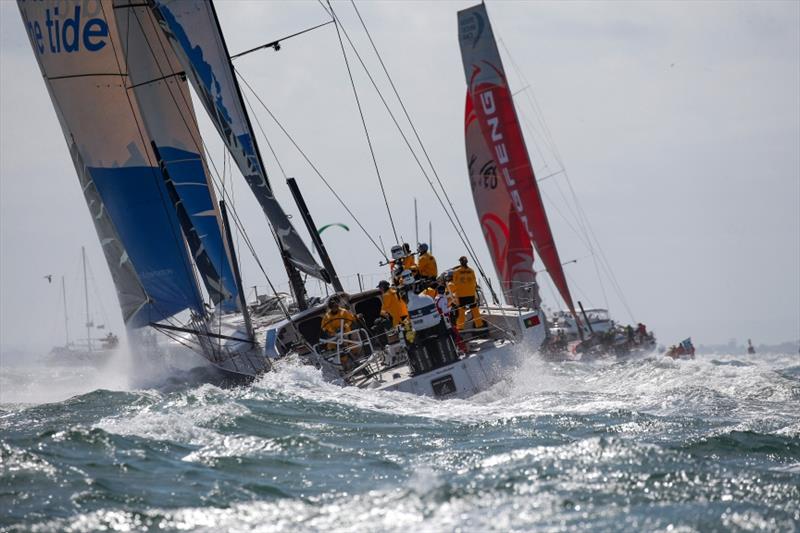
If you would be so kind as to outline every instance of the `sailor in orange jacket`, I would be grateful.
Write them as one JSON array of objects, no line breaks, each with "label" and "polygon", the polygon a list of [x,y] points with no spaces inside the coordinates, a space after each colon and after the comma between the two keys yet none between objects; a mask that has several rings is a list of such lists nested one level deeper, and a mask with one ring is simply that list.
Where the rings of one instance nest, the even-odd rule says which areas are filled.
[{"label": "sailor in orange jacket", "polygon": [[381,314],[386,314],[390,316],[392,320],[392,327],[396,326],[402,322],[408,315],[408,311],[407,306],[395,289],[390,286],[389,282],[384,280],[379,283],[378,287],[382,293],[382,299]]},{"label": "sailor in orange jacket", "polygon": [[467,258],[463,256],[459,258],[460,266],[453,270],[453,274],[452,289],[457,297],[458,304],[458,314],[456,324],[457,329],[461,330],[463,328],[465,321],[466,308],[470,308],[475,328],[482,328],[484,323],[481,317],[477,299],[477,280],[474,271],[467,266]]},{"label": "sailor in orange jacket", "polygon": [[420,278],[432,282],[434,281],[438,274],[436,260],[433,255],[429,252],[428,245],[424,243],[420,243],[418,246],[418,273]]},{"label": "sailor in orange jacket", "polygon": [[403,243],[403,252],[404,256],[402,262],[404,270],[411,270],[416,273],[417,269],[417,263],[415,258],[408,243]]},{"label": "sailor in orange jacket", "polygon": [[[323,333],[323,337],[332,338],[337,337],[341,333],[344,338],[351,338],[350,334],[353,326],[357,320],[356,316],[346,309],[340,307],[337,298],[331,298],[328,303],[328,310],[322,318],[321,327]],[[349,347],[346,344],[340,355],[340,360],[345,369],[349,369],[352,365],[351,357],[357,356],[360,352],[360,345]],[[332,350],[336,348],[336,344],[329,342],[326,346],[328,350]]]}]

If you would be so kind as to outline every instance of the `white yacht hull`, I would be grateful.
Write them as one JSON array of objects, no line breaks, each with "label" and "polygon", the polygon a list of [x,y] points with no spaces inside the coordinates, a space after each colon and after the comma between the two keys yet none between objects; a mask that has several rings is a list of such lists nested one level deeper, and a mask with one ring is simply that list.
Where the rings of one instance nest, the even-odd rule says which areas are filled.
[{"label": "white yacht hull", "polygon": [[545,338],[545,320],[541,312],[533,311],[519,316],[521,321],[532,316],[539,316],[538,324],[526,327],[522,323],[523,329],[522,337],[517,343],[506,340],[490,340],[472,341],[477,349],[456,362],[417,376],[411,375],[408,366],[401,367],[383,372],[378,381],[365,385],[380,390],[404,392],[443,399],[470,397],[507,378],[525,357],[532,357],[538,350]]},{"label": "white yacht hull", "polygon": [[[355,375],[349,379],[349,385],[372,389],[403,392],[439,398],[466,398],[486,389],[508,376],[524,357],[531,357],[538,351],[546,337],[546,320],[541,310],[527,310],[510,307],[482,308],[482,316],[489,325],[490,337],[468,341],[469,351],[457,361],[415,376],[403,355],[399,364],[377,368],[373,365],[368,376]],[[272,369],[273,364],[292,354],[293,350],[286,351],[278,347],[278,339],[283,339],[283,345],[290,345],[296,330],[288,321],[265,317],[262,323],[254,324],[256,345],[240,339],[247,339],[241,314],[230,314],[215,321],[215,336],[180,335],[179,340],[181,344],[194,346],[212,366],[238,379],[252,379]],[[402,343],[376,351],[375,361],[391,361],[390,351],[405,353]],[[312,320],[320,311],[309,310],[303,314],[294,315],[292,319],[302,329],[304,320]],[[335,378],[338,372],[325,374]],[[307,352],[304,360],[309,361]]]}]

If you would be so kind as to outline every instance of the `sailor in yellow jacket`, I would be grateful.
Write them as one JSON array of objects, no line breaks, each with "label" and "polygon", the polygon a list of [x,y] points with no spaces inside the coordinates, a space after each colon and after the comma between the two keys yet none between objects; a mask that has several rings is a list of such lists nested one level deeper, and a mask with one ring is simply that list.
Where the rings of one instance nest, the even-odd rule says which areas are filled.
[{"label": "sailor in yellow jacket", "polygon": [[407,306],[395,289],[390,286],[389,282],[384,280],[379,283],[378,287],[382,293],[382,299],[381,314],[388,314],[391,318],[393,327],[401,323],[403,319],[408,316],[408,311]]},{"label": "sailor in yellow jacket", "polygon": [[429,282],[432,282],[437,278],[438,272],[436,260],[433,255],[429,251],[427,243],[420,243],[418,246],[418,260],[417,258],[418,273],[420,278]]},{"label": "sailor in yellow jacket", "polygon": [[457,329],[461,330],[463,328],[465,321],[466,308],[470,308],[475,328],[482,328],[484,323],[481,317],[477,299],[477,280],[474,271],[467,266],[467,258],[463,255],[459,260],[460,266],[453,270],[452,290],[457,297],[458,314],[456,324]]},{"label": "sailor in yellow jacket", "polygon": [[[352,337],[351,332],[353,325],[357,320],[356,316],[346,309],[340,307],[337,298],[331,298],[328,303],[328,309],[322,319],[321,326],[323,337],[331,338],[335,338],[341,333],[343,337],[358,340],[358,337]],[[352,368],[352,358],[356,357],[360,352],[360,345],[348,347],[350,344],[345,344],[340,356],[340,360],[345,369]],[[336,348],[336,344],[329,342],[326,346],[328,350],[332,350]]]},{"label": "sailor in yellow jacket", "polygon": [[402,245],[404,256],[402,262],[404,270],[412,270],[412,272],[416,272],[417,268],[417,264],[416,259],[414,255],[411,251],[410,245],[407,242]]}]

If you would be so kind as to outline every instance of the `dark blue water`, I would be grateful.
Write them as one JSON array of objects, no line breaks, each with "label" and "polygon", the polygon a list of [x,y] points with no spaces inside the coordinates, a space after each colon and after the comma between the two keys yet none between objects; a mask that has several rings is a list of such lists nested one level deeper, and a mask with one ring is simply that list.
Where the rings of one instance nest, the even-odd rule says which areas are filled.
[{"label": "dark blue water", "polygon": [[105,530],[412,531],[566,530],[795,531],[800,523],[800,359],[797,355],[715,356],[685,362],[654,358],[623,362],[548,364],[530,358],[509,380],[470,400],[436,401],[401,394],[345,389],[324,382],[313,368],[290,367],[246,387],[224,389],[206,382],[204,371],[184,372],[170,379],[150,376],[147,388],[126,387],[126,368],[94,369],[3,367],[0,398],[0,527],[11,530]]}]

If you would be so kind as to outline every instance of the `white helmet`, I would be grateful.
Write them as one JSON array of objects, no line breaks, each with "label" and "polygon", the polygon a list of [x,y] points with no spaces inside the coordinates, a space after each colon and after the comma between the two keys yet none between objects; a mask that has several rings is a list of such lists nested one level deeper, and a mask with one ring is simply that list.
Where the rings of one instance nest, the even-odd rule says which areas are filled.
[{"label": "white helmet", "polygon": [[403,246],[397,245],[391,247],[391,252],[390,252],[393,259],[396,260],[402,259],[405,255],[405,254],[402,247]]},{"label": "white helmet", "polygon": [[403,270],[400,277],[401,277],[403,287],[404,286],[409,286],[415,282],[415,279],[413,273],[409,270]]}]

